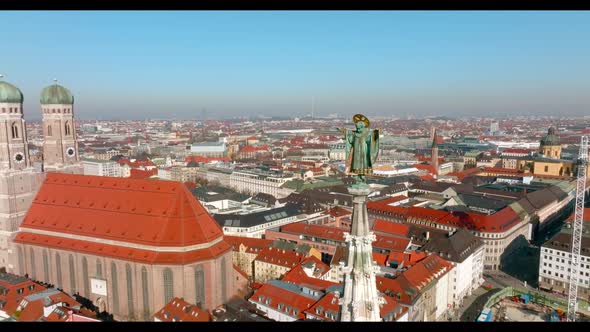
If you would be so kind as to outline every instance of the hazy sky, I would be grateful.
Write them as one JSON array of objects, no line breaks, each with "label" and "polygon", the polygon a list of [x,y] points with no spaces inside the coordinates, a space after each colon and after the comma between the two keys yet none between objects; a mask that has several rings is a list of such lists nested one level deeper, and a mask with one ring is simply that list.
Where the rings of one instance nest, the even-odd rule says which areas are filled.
[{"label": "hazy sky", "polygon": [[519,114],[590,114],[590,12],[460,12],[285,11],[212,11],[178,12],[171,11],[25,12],[0,11],[0,23],[4,28],[0,51],[0,70],[5,80],[19,86],[25,95],[25,116],[30,119],[39,118],[39,92],[55,78],[75,94],[77,116],[82,119],[137,118],[199,118],[204,107],[209,116],[268,115],[302,115],[310,112],[312,96],[316,99],[316,114],[364,112],[369,115],[485,115],[493,112]]}]

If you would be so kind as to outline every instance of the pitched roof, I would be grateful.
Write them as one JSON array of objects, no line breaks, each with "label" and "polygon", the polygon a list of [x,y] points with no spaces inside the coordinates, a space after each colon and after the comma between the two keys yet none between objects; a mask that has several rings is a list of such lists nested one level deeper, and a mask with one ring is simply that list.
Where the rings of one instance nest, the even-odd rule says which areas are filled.
[{"label": "pitched roof", "polygon": [[39,292],[25,296],[23,301],[19,304],[20,314],[17,320],[20,321],[29,321],[27,322],[43,320],[45,319],[44,308],[54,304],[63,304],[67,307],[80,308],[81,304],[67,294],[54,288],[50,289],[45,289]]},{"label": "pitched roof", "polygon": [[175,297],[161,309],[156,312],[152,317],[164,322],[207,322],[211,320],[211,317],[209,313],[186,301],[183,298]]},{"label": "pitched roof", "polygon": [[[170,259],[196,259],[204,257],[214,257],[230,249],[229,245],[224,242],[222,230],[204,208],[181,182],[152,180],[146,180],[52,173],[48,173],[23,222],[15,241],[65,249],[74,249],[100,255],[109,255],[120,258],[124,251],[126,257],[138,260],[163,261]],[[157,249],[161,247],[183,247],[199,245],[194,251],[164,252]]]},{"label": "pitched roof", "polygon": [[[9,316],[13,314],[21,300],[26,296],[40,292],[46,289],[45,287],[27,278],[9,273],[0,273],[0,301],[3,305],[2,310],[6,312]],[[22,288],[22,292],[18,290]]]},{"label": "pitched roof", "polygon": [[421,249],[427,252],[432,252],[437,253],[444,257],[447,260],[459,263],[464,261],[468,257],[483,246],[483,242],[468,231],[464,229],[459,229],[454,234],[449,237],[438,237],[425,244]]},{"label": "pitched roof", "polygon": [[517,224],[521,220],[516,212],[509,206],[491,215],[485,215],[473,212],[456,211],[452,212],[421,207],[412,206],[412,207],[391,206],[380,204],[377,202],[368,202],[367,206],[369,213],[378,214],[383,214],[404,220],[423,220],[434,223],[447,225],[458,228],[465,228],[471,230],[475,230],[494,233],[503,232]]},{"label": "pitched roof", "polygon": [[411,228],[407,225],[399,223],[391,222],[379,219],[375,219],[373,225],[373,232],[380,232],[385,233],[396,236],[407,237]]},{"label": "pitched roof", "polygon": [[255,260],[255,261],[259,261],[272,264],[290,268],[293,268],[305,258],[302,254],[297,252],[270,247],[261,250]]},{"label": "pitched roof", "polygon": [[[294,267],[288,272],[284,276],[281,281],[306,287],[320,291],[324,291],[328,288],[337,285],[339,284],[327,280],[319,279],[329,271],[330,267],[313,256],[310,256]],[[317,276],[309,276],[305,271],[305,264],[312,263],[315,265],[307,267],[313,269],[312,274],[317,274]]]},{"label": "pitched roof", "polygon": [[274,281],[265,284],[256,291],[249,299],[251,301],[278,311],[288,315],[296,319],[305,319],[304,311],[310,308],[318,300],[310,296],[303,295],[300,291],[300,287],[293,285],[290,285],[294,287],[285,287],[285,283]]},{"label": "pitched roof", "polygon": [[403,273],[404,276],[412,286],[419,290],[420,290],[429,285],[434,280],[453,269],[453,265],[435,254],[433,254],[428,256],[404,272]]},{"label": "pitched roof", "polygon": [[270,247],[270,246],[273,241],[268,239],[252,238],[225,235],[224,238],[225,242],[232,246],[232,248],[235,252],[239,250],[240,245],[244,245],[246,247],[250,249],[255,248],[260,250],[264,248]]}]

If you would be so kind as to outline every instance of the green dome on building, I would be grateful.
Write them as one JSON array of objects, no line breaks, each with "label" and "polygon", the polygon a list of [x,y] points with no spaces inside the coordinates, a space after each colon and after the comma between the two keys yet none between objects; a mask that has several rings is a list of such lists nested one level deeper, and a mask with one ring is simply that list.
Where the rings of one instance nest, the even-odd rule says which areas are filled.
[{"label": "green dome on building", "polygon": [[541,139],[541,146],[553,146],[560,145],[560,141],[558,136],[556,135],[556,131],[554,127],[550,127],[546,136]]},{"label": "green dome on building", "polygon": [[23,103],[24,98],[22,92],[18,88],[11,84],[0,80],[0,103]]},{"label": "green dome on building", "polygon": [[57,84],[54,84],[43,89],[41,93],[40,103],[43,105],[52,104],[58,104],[73,105],[74,99],[70,91],[64,87]]}]

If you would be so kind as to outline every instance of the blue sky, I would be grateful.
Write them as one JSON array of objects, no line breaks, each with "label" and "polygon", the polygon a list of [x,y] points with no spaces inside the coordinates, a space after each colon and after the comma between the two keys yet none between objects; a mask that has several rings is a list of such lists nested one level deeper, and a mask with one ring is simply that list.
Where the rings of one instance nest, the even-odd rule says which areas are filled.
[{"label": "blue sky", "polygon": [[41,89],[55,78],[75,94],[77,116],[84,119],[135,118],[198,118],[205,107],[209,116],[272,115],[301,115],[309,113],[314,95],[318,114],[338,113],[345,115],[361,112],[372,115],[484,115],[496,112],[502,114],[590,114],[590,12],[531,12],[361,11],[175,11],[17,12],[0,12],[0,22],[5,27],[0,54],[0,71],[8,81],[20,87],[25,96],[26,118],[40,117],[38,98]]}]

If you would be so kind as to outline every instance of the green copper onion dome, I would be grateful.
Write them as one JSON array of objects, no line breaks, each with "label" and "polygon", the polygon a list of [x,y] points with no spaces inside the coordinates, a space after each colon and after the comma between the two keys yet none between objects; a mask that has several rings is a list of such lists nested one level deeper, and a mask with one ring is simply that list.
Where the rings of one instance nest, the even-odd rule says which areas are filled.
[{"label": "green copper onion dome", "polygon": [[554,127],[550,127],[546,136],[541,139],[541,145],[544,146],[551,146],[560,145],[560,141],[558,135],[557,137],[555,129]]},{"label": "green copper onion dome", "polygon": [[57,84],[54,84],[43,89],[41,93],[40,103],[43,105],[52,104],[58,104],[73,105],[74,99],[70,91],[64,87]]},{"label": "green copper onion dome", "polygon": [[23,94],[18,88],[11,84],[0,80],[0,103],[23,103]]}]

